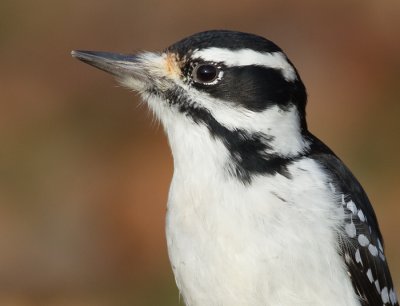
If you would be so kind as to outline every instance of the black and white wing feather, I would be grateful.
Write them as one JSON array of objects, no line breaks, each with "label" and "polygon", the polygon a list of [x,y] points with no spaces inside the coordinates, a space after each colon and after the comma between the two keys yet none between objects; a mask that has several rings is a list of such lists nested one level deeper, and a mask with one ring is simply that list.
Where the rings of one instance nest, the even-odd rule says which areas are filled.
[{"label": "black and white wing feather", "polygon": [[341,201],[347,217],[343,230],[343,237],[338,237],[340,247],[339,251],[345,261],[355,292],[359,296],[362,306],[397,306],[399,305],[386,259],[384,253],[383,241],[375,214],[370,202],[365,192],[360,184],[350,171],[338,157],[319,140],[315,139],[311,155],[316,160],[320,163],[331,176],[331,187],[337,193],[341,193]]}]

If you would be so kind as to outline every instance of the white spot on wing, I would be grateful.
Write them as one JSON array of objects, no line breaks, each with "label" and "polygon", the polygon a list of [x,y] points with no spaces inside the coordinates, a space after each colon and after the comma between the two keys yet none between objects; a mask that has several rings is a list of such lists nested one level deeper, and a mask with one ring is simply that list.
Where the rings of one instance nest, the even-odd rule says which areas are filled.
[{"label": "white spot on wing", "polygon": [[378,292],[380,293],[381,292],[380,287],[379,280],[376,280],[375,282],[375,286]]},{"label": "white spot on wing", "polygon": [[384,287],[381,292],[381,296],[383,304],[384,303],[388,303],[389,301],[389,297],[388,288],[386,287]]},{"label": "white spot on wing", "polygon": [[349,201],[347,204],[347,208],[354,214],[356,214],[357,210],[357,208],[354,202],[353,201]]},{"label": "white spot on wing", "polygon": [[349,223],[348,222],[345,226],[345,229],[346,233],[350,238],[354,238],[356,235],[356,228],[353,222]]},{"label": "white spot on wing", "polygon": [[371,254],[371,255],[376,256],[378,255],[378,249],[372,244],[371,243],[368,247],[368,249]]},{"label": "white spot on wing", "polygon": [[195,58],[200,58],[206,61],[217,62],[221,62],[230,67],[240,66],[257,65],[281,70],[282,73],[285,79],[289,81],[295,81],[297,78],[296,73],[292,65],[288,61],[285,55],[281,52],[259,52],[249,49],[231,50],[229,49],[212,47],[212,48],[203,49],[194,51],[192,57]]},{"label": "white spot on wing", "polygon": [[364,222],[365,222],[365,217],[361,209],[358,211],[358,216],[361,221]]},{"label": "white spot on wing", "polygon": [[374,280],[373,277],[371,269],[368,269],[367,274],[367,276],[370,282],[373,283]]},{"label": "white spot on wing", "polygon": [[361,264],[362,266],[363,264],[360,254],[360,250],[358,248],[356,252],[355,251],[355,256],[356,262]]},{"label": "white spot on wing", "polygon": [[389,294],[390,300],[393,305],[396,303],[397,303],[397,298],[396,294],[393,289],[390,289]]},{"label": "white spot on wing", "polygon": [[370,243],[368,239],[364,234],[360,234],[358,237],[358,241],[360,245],[364,247],[368,245],[370,244],[368,243]]}]

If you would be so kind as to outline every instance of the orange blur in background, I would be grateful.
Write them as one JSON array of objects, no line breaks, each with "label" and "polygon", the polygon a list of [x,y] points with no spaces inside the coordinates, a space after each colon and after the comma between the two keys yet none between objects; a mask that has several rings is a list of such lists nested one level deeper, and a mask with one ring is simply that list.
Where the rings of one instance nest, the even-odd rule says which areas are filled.
[{"label": "orange blur in background", "polygon": [[20,1],[2,0],[0,6],[0,305],[14,306],[37,305],[76,306],[83,305],[116,306],[179,305],[179,297],[169,265],[164,236],[164,219],[168,189],[173,169],[171,154],[162,129],[135,94],[118,87],[110,76],[71,58],[71,49],[102,50],[130,53],[139,50],[159,50],[184,37],[199,31],[222,28],[250,32],[267,37],[281,46],[298,69],[309,93],[308,120],[310,130],[328,144],[348,165],[364,186],[375,208],[386,243],[386,251],[395,285],[400,289],[400,184],[400,136],[400,2],[396,0],[382,1],[249,1],[245,2],[219,1],[93,1]]}]

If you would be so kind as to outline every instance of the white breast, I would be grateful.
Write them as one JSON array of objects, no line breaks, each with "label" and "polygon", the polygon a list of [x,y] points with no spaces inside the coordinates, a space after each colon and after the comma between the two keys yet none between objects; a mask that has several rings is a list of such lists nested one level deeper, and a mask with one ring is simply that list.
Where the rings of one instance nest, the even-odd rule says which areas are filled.
[{"label": "white breast", "polygon": [[229,155],[224,145],[217,139],[212,138],[204,125],[195,125],[187,120],[170,121],[175,117],[163,116],[163,120],[174,157],[174,173],[169,195],[166,230],[169,255],[177,284],[186,304],[190,306],[313,306],[360,306],[346,270],[345,264],[338,252],[338,236],[342,227],[344,215],[340,196],[336,197],[324,172],[315,161],[306,158],[289,165],[290,179],[280,175],[254,177],[251,185],[244,185],[235,178],[230,177],[224,169]]},{"label": "white breast", "polygon": [[188,132],[181,126],[178,130],[168,131],[175,162],[175,170],[169,196],[167,220],[167,238],[169,254],[178,287],[188,306],[221,306],[250,305],[254,306],[333,305],[353,306],[360,305],[354,292],[343,261],[338,253],[337,239],[344,213],[323,172],[312,159],[303,159],[291,165],[288,170],[292,175],[291,180],[280,175],[256,177],[250,186],[245,186],[233,178],[229,178],[221,168],[227,153],[221,143],[203,135],[209,132],[198,127],[197,135],[180,135],[176,131]]}]

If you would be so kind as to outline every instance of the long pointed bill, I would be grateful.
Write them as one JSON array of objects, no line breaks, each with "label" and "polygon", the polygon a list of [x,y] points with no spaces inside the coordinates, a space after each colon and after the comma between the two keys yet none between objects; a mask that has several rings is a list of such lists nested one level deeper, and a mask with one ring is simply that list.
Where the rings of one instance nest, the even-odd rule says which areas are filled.
[{"label": "long pointed bill", "polygon": [[78,59],[85,63],[86,63],[106,72],[110,73],[115,76],[124,78],[129,76],[136,77],[140,74],[140,58],[135,55],[127,55],[109,52],[87,51],[74,50],[70,53],[73,57]]},{"label": "long pointed bill", "polygon": [[70,52],[72,56],[86,63],[111,74],[116,77],[121,84],[137,91],[143,92],[150,88],[155,87],[161,90],[166,88],[171,85],[171,79],[179,78],[180,72],[174,56],[149,52],[145,52],[134,55],[128,55],[108,52],[88,51],[77,51]]}]

